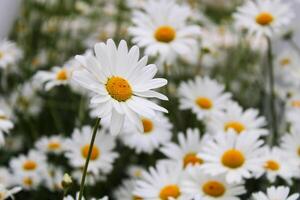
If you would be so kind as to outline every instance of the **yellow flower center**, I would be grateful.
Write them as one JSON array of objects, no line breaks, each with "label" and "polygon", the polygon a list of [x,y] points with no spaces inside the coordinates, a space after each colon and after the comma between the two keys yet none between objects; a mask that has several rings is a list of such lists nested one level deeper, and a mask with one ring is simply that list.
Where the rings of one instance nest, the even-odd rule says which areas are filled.
[{"label": "yellow flower center", "polygon": [[226,131],[230,129],[236,130],[234,131],[239,134],[240,133],[245,130],[245,126],[241,123],[237,121],[230,121],[232,122],[228,122],[226,123],[224,128],[225,130]]},{"label": "yellow flower center", "polygon": [[300,146],[298,149],[298,155],[300,158]]},{"label": "yellow flower center", "polygon": [[138,169],[134,172],[134,176],[137,177],[141,177],[142,171]]},{"label": "yellow flower center", "polygon": [[213,104],[213,103],[209,98],[203,97],[199,97],[196,99],[196,103],[200,108],[205,109],[207,110],[212,108]]},{"label": "yellow flower center", "polygon": [[8,119],[7,116],[3,115],[0,115],[0,120],[7,120]]},{"label": "yellow flower center", "polygon": [[128,82],[128,81],[120,77],[112,77],[110,78],[109,78],[106,84],[106,89],[111,97],[120,102],[128,100],[132,95],[132,91],[131,87]]},{"label": "yellow flower center", "polygon": [[265,163],[264,167],[265,169],[273,171],[278,171],[280,168],[280,166],[278,162],[273,160],[269,160]]},{"label": "yellow flower center", "polygon": [[291,102],[292,106],[292,107],[299,108],[300,108],[300,100],[295,100]]},{"label": "yellow flower center", "polygon": [[31,186],[33,185],[33,180],[29,177],[25,177],[23,180],[24,185]]},{"label": "yellow flower center", "polygon": [[231,150],[227,150],[223,155],[221,159],[223,165],[229,168],[235,169],[240,167],[244,164],[245,160],[243,153],[238,150],[234,149],[229,149]]},{"label": "yellow flower center", "polygon": [[37,163],[36,162],[31,160],[28,160],[24,162],[23,165],[23,169],[27,171],[31,171],[36,169],[37,167]]},{"label": "yellow flower center", "polygon": [[162,26],[160,27],[155,31],[154,36],[156,40],[160,42],[169,43],[175,39],[176,35],[176,31],[170,26]]},{"label": "yellow flower center", "polygon": [[[98,159],[98,158],[100,155],[100,151],[98,147],[94,146],[93,145],[92,150],[90,160],[94,160]],[[88,154],[90,146],[88,143],[87,145],[86,145],[81,148],[81,152],[83,157],[86,158],[88,157]]]},{"label": "yellow flower center", "polygon": [[283,66],[289,65],[291,62],[292,61],[288,58],[284,58],[280,61],[280,65]]},{"label": "yellow flower center", "polygon": [[4,55],[4,53],[0,51],[0,60]]},{"label": "yellow flower center", "polygon": [[169,185],[165,186],[165,187],[161,189],[160,194],[159,196],[161,200],[169,200],[170,197],[172,197],[176,199],[178,197],[179,197],[181,193],[179,187],[176,185]]},{"label": "yellow flower center", "polygon": [[150,133],[153,129],[153,122],[149,119],[144,118],[143,120],[142,118],[143,130],[144,128],[144,133]]},{"label": "yellow flower center", "polygon": [[203,164],[204,161],[200,158],[197,157],[196,153],[189,153],[187,154],[186,154],[183,160],[184,167],[188,166],[189,164],[194,165],[199,164]]},{"label": "yellow flower center", "polygon": [[66,69],[62,69],[58,71],[56,75],[56,79],[62,81],[64,81],[68,79],[67,69],[66,71]]},{"label": "yellow flower center", "polygon": [[259,14],[256,17],[256,22],[261,25],[263,26],[267,26],[271,24],[273,22],[274,18],[272,14],[268,12],[263,12]]},{"label": "yellow flower center", "polygon": [[217,181],[212,181],[214,180],[210,181],[209,181],[205,183],[202,187],[203,192],[207,195],[214,197],[220,197],[225,194],[226,189],[224,185],[224,184],[221,183]]},{"label": "yellow flower center", "polygon": [[143,200],[141,197],[137,196],[133,196],[132,200]]},{"label": "yellow flower center", "polygon": [[52,141],[48,143],[48,149],[51,150],[55,150],[60,149],[61,145],[59,142],[55,141]]}]

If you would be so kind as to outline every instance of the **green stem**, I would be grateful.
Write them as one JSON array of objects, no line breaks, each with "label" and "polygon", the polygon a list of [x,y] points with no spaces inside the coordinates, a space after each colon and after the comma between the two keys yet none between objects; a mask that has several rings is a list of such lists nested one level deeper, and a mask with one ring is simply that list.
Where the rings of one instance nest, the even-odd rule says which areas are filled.
[{"label": "green stem", "polygon": [[299,53],[297,54],[300,54],[300,49],[296,42],[291,38],[291,39],[288,40],[288,41],[290,44],[294,49],[295,50]]},{"label": "green stem", "polygon": [[274,80],[274,71],[273,60],[272,47],[271,40],[268,36],[267,40],[268,42],[268,50],[267,54],[268,62],[268,72],[269,78],[270,96],[270,108],[271,118],[272,132],[271,137],[272,135],[272,144],[275,145],[278,137],[277,121],[276,104],[275,106],[276,101],[275,97]]},{"label": "green stem", "polygon": [[90,159],[92,152],[93,147],[96,136],[97,131],[99,126],[100,120],[100,118],[97,118],[97,120],[94,126],[93,131],[93,132],[89,148],[88,155],[86,159],[85,165],[83,171],[83,173],[80,186],[80,191],[78,200],[82,200],[84,188],[86,175],[87,175],[87,171]]}]

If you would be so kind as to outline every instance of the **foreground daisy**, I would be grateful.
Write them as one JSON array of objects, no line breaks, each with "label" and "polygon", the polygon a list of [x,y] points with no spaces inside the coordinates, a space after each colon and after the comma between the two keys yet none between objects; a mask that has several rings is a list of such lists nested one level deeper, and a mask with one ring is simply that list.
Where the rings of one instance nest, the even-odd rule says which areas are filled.
[{"label": "foreground daisy", "polygon": [[212,120],[208,121],[208,126],[212,133],[222,132],[223,130],[226,134],[228,131],[232,131],[236,133],[236,134],[240,134],[246,131],[251,134],[255,134],[259,135],[259,136],[268,134],[268,130],[263,128],[266,124],[266,120],[264,117],[260,117],[259,114],[258,110],[254,109],[251,108],[244,111],[243,110],[237,103],[229,103],[226,108],[225,112],[221,112],[217,114],[212,117]]},{"label": "foreground daisy", "polygon": [[198,166],[202,164],[203,164],[203,160],[201,158],[197,157],[197,153],[202,149],[205,144],[207,140],[207,138],[201,139],[200,137],[200,133],[198,129],[187,129],[186,135],[182,134],[184,133],[179,133],[178,138],[178,140],[179,144],[172,143],[168,143],[163,146],[164,147],[159,150],[162,152],[170,159],[177,162],[183,166],[185,168],[189,166]]},{"label": "foreground daisy", "polygon": [[0,40],[0,68],[5,69],[9,66],[12,65],[16,64],[19,59],[22,58],[22,52],[16,45],[16,44],[6,40]]},{"label": "foreground daisy", "polygon": [[190,194],[197,197],[196,199],[203,200],[237,200],[241,199],[238,196],[246,193],[243,183],[237,184],[232,183],[230,184],[226,182],[224,175],[218,176],[212,176],[204,174],[200,167],[196,167],[194,168],[189,168],[187,172],[188,173],[187,177],[183,180],[183,192]]},{"label": "foreground daisy", "polygon": [[[115,142],[115,138],[110,135],[106,134],[103,130],[99,130],[92,150],[88,171],[94,174],[99,174],[99,172],[105,173],[105,174],[109,173],[112,169],[112,165],[114,161],[119,155],[113,151],[116,144]],[[88,151],[90,147],[90,139],[92,136],[92,128],[89,126],[85,126],[81,129],[75,129],[70,140],[68,138],[64,144],[66,151],[65,155],[69,159],[69,163],[76,168],[81,168],[84,166],[86,159],[88,155]]]},{"label": "foreground daisy", "polygon": [[231,95],[224,92],[224,86],[211,79],[207,77],[202,77],[197,76],[194,80],[190,80],[186,82],[181,83],[179,88],[180,102],[180,108],[185,110],[190,109],[196,114],[198,119],[201,120],[213,117],[212,116],[221,112],[225,109],[230,99]]},{"label": "foreground daisy", "polygon": [[5,104],[4,100],[0,100],[0,146],[3,146],[5,142],[4,135],[4,133],[8,133],[14,126],[14,125],[10,118],[11,118],[11,114],[10,109],[6,103]]},{"label": "foreground daisy", "polygon": [[297,200],[299,196],[299,194],[294,194],[290,196],[289,197],[289,193],[290,189],[287,187],[282,186],[276,187],[272,186],[267,189],[267,193],[260,192],[253,194],[253,199],[256,200]]},{"label": "foreground daisy", "polygon": [[258,37],[265,36],[272,37],[273,35],[277,35],[285,31],[287,27],[290,23],[294,15],[287,2],[279,0],[266,0],[262,1],[258,0],[252,1],[246,1],[245,4],[238,8],[237,12],[233,15],[236,21],[237,28],[244,29],[248,30],[248,33],[252,35],[254,34]]},{"label": "foreground daisy", "polygon": [[229,183],[239,183],[245,178],[247,179],[253,177],[253,173],[259,173],[263,164],[261,156],[263,155],[263,149],[261,148],[263,141],[258,139],[257,135],[246,133],[239,135],[233,132],[229,132],[225,134],[222,132],[216,135],[213,139],[207,142],[203,149],[203,150],[197,155],[205,161],[202,167],[205,172],[214,176],[215,175],[225,174],[226,180]]},{"label": "foreground daisy", "polygon": [[143,171],[141,179],[136,182],[136,188],[133,193],[134,195],[139,197],[144,200],[152,200],[154,199],[167,200],[171,199],[184,200],[188,199],[187,196],[182,193],[181,179],[182,173],[182,167],[174,163],[169,163],[163,162],[156,165],[156,168],[150,167],[149,172]]},{"label": "foreground daisy", "polygon": [[140,130],[143,130],[143,125],[139,117],[144,116],[151,119],[155,116],[155,110],[166,112],[168,111],[145,98],[158,98],[163,100],[167,100],[167,97],[159,93],[152,90],[153,89],[159,88],[167,84],[167,80],[160,78],[153,78],[157,72],[157,68],[154,64],[146,65],[148,57],[144,57],[139,61],[139,49],[135,46],[128,51],[127,43],[123,40],[121,41],[118,48],[112,40],[108,40],[107,43],[99,43],[95,45],[95,51],[96,57],[92,55],[82,56],[75,56],[82,64],[86,70],[78,71],[74,72],[73,77],[79,84],[92,92],[93,96],[91,103],[97,105],[97,115],[100,119],[111,115],[110,133],[114,134],[118,134],[123,127],[125,116]]},{"label": "foreground daisy", "polygon": [[125,133],[121,135],[121,140],[122,140],[124,144],[134,149],[138,153],[144,152],[150,154],[161,145],[166,143],[170,141],[172,134],[171,130],[172,126],[168,118],[163,115],[164,114],[158,113],[157,113],[155,117],[151,119],[149,118],[142,117],[141,119],[143,126],[143,131],[138,130],[135,126],[129,125],[129,127],[123,132]]},{"label": "foreground daisy", "polygon": [[133,37],[133,42],[142,47],[146,47],[145,54],[153,56],[160,55],[160,60],[169,64],[173,62],[177,56],[184,56],[192,53],[192,47],[197,47],[197,38],[200,34],[200,28],[195,25],[188,25],[187,20],[192,16],[192,12],[186,5],[179,5],[173,0],[158,0],[154,1],[148,1],[141,7],[144,9],[135,11],[132,19],[134,26],[129,28],[129,32]]}]

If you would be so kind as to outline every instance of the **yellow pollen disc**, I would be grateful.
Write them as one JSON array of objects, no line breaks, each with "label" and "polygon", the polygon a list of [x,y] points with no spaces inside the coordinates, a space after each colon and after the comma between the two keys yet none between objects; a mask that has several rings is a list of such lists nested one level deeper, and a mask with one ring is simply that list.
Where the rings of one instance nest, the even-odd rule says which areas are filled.
[{"label": "yellow pollen disc", "polygon": [[272,14],[268,12],[263,12],[259,14],[256,17],[256,22],[261,25],[264,26],[270,25],[273,22],[274,18]]},{"label": "yellow pollen disc", "polygon": [[207,195],[209,196],[216,197],[220,197],[225,194],[226,189],[224,185],[224,184],[221,183],[217,181],[209,181],[205,183],[202,187],[203,192]]},{"label": "yellow pollen disc", "polygon": [[142,118],[143,130],[144,128],[144,133],[150,133],[153,129],[153,122],[149,119],[144,118],[143,120]]},{"label": "yellow pollen disc", "polygon": [[184,167],[188,166],[189,164],[192,165],[203,164],[204,161],[200,158],[197,157],[196,153],[188,153],[190,154],[186,154],[183,160]]},{"label": "yellow pollen disc", "polygon": [[298,156],[300,156],[300,146],[298,149]]},{"label": "yellow pollen disc", "polygon": [[155,31],[154,36],[156,40],[160,42],[169,43],[175,39],[176,35],[176,31],[170,26],[162,26],[160,27]]},{"label": "yellow pollen disc", "polygon": [[295,100],[291,102],[292,106],[292,107],[299,108],[300,108],[300,100]]},{"label": "yellow pollen disc", "polygon": [[175,198],[175,199],[180,196],[181,193],[179,187],[176,185],[168,185],[161,189],[160,194],[159,196],[161,200],[167,200],[171,197]]},{"label": "yellow pollen disc", "polygon": [[212,108],[213,104],[213,103],[209,98],[203,97],[199,97],[196,99],[196,103],[200,108],[205,109],[207,110]]},{"label": "yellow pollen disc", "polygon": [[245,130],[245,126],[241,123],[237,121],[233,121],[226,123],[224,128],[225,130],[226,131],[230,129],[234,129],[237,134],[238,132],[238,134]]},{"label": "yellow pollen disc", "polygon": [[229,168],[235,169],[240,167],[244,164],[245,160],[243,153],[238,150],[234,149],[229,149],[231,150],[227,150],[223,155],[221,159],[223,165]]},{"label": "yellow pollen disc", "polygon": [[56,79],[62,81],[69,79],[68,78],[67,71],[64,69],[62,69],[58,71],[56,75]]},{"label": "yellow pollen disc", "polygon": [[[98,147],[94,146],[93,146],[91,155],[90,159],[92,160],[96,160],[100,155],[100,151]],[[88,154],[90,146],[88,143],[87,145],[86,145],[81,148],[81,152],[83,157],[86,158],[88,157]]]},{"label": "yellow pollen disc", "polygon": [[31,186],[32,186],[33,182],[33,180],[29,177],[25,177],[23,180],[24,185]]},{"label": "yellow pollen disc", "polygon": [[109,78],[106,84],[106,89],[111,97],[120,102],[128,100],[132,95],[132,91],[131,87],[128,82],[128,81],[120,77],[112,77],[110,78]]},{"label": "yellow pollen disc", "polygon": [[48,145],[48,149],[51,150],[55,150],[60,149],[61,145],[59,142],[53,141],[51,142],[49,142]]},{"label": "yellow pollen disc", "polygon": [[137,170],[134,172],[134,176],[137,177],[141,177],[142,171],[141,170]]},{"label": "yellow pollen disc", "polygon": [[132,200],[143,200],[141,197],[137,196],[133,196]]},{"label": "yellow pollen disc", "polygon": [[37,163],[36,162],[31,160],[28,160],[24,162],[23,165],[23,169],[27,171],[35,170],[37,167]]},{"label": "yellow pollen disc", "polygon": [[0,60],[4,55],[0,50]]},{"label": "yellow pollen disc", "polygon": [[269,160],[265,163],[264,167],[265,169],[273,171],[277,171],[281,168],[280,167],[279,163],[273,160]]},{"label": "yellow pollen disc", "polygon": [[9,119],[4,115],[0,115],[0,120],[4,120]]},{"label": "yellow pollen disc", "polygon": [[288,58],[284,58],[280,61],[280,65],[283,66],[289,65],[291,62],[292,61]]}]

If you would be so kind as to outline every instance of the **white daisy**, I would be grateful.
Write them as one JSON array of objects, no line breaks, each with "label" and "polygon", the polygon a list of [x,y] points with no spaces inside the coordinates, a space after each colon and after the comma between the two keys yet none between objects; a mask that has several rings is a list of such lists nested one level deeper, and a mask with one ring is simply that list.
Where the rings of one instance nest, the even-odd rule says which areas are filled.
[{"label": "white daisy", "polygon": [[137,179],[141,177],[142,173],[145,169],[144,167],[136,165],[132,165],[130,166],[129,167],[127,173],[127,175],[131,178]]},{"label": "white daisy", "polygon": [[197,46],[197,39],[201,32],[199,26],[195,25],[188,25],[187,21],[192,15],[191,9],[186,5],[179,5],[173,0],[150,0],[143,4],[142,10],[136,10],[133,15],[132,19],[134,26],[129,28],[129,32],[133,37],[133,42],[142,47],[146,47],[145,52],[148,55],[154,56],[159,55],[161,63],[163,61],[169,64],[173,62],[178,55],[183,56],[193,52],[191,46]]},{"label": "white daisy", "polygon": [[198,166],[202,164],[203,164],[203,160],[201,158],[197,157],[197,153],[200,152],[208,138],[206,137],[205,137],[201,139],[200,133],[198,129],[187,129],[186,134],[180,133],[178,135],[178,143],[180,144],[173,143],[171,142],[164,145],[160,150],[163,154],[164,154],[170,159],[180,164],[185,168],[189,166]]},{"label": "white daisy", "polygon": [[16,64],[18,60],[20,60],[22,57],[22,51],[17,47],[15,43],[6,40],[2,40],[1,42],[0,40],[0,68],[5,69],[9,66],[12,65]]},{"label": "white daisy", "polygon": [[300,128],[298,125],[294,125],[293,127],[292,125],[290,132],[283,135],[281,141],[281,145],[280,145],[282,149],[289,153],[292,157],[297,158],[299,158],[298,159],[300,163],[300,139],[299,141],[300,135]]},{"label": "white daisy", "polygon": [[43,182],[46,187],[47,188],[51,191],[62,191],[63,189],[61,183],[63,179],[63,171],[62,169],[58,167],[53,165],[49,165],[46,173],[42,175],[44,176],[44,181],[45,182]]},{"label": "white daisy", "polygon": [[16,185],[20,185],[24,190],[33,190],[38,188],[41,184],[43,180],[43,176],[40,174],[35,173],[35,174],[16,173],[15,173],[13,173],[12,176],[13,181]]},{"label": "white daisy", "polygon": [[202,151],[197,155],[205,161],[202,167],[205,172],[214,176],[215,175],[226,174],[226,181],[229,183],[236,183],[241,182],[245,178],[247,179],[253,177],[253,173],[257,173],[260,172],[263,162],[261,157],[263,154],[263,150],[261,147],[263,141],[258,139],[258,136],[253,134],[247,133],[241,134],[239,135],[231,131],[227,133],[221,132],[216,135],[213,139],[207,142]]},{"label": "white daisy", "polygon": [[157,113],[155,117],[150,119],[151,118],[142,117],[141,119],[143,126],[143,131],[138,130],[134,125],[129,124],[129,126],[125,131],[124,129],[124,134],[121,135],[121,139],[125,145],[126,145],[134,149],[138,153],[144,152],[150,154],[161,145],[166,143],[170,141],[172,134],[171,130],[172,126],[168,118],[163,115],[164,114],[158,113]]},{"label": "white daisy", "polygon": [[129,180],[124,180],[120,186],[115,190],[114,195],[116,200],[142,200],[142,198],[133,194],[133,191],[136,185],[136,181],[135,180],[127,179]]},{"label": "white daisy", "polygon": [[193,195],[202,200],[237,200],[241,199],[237,196],[247,193],[242,183],[239,184],[235,183],[227,183],[224,175],[215,176],[211,176],[203,173],[200,166],[193,168],[189,168],[187,171],[187,176],[183,182],[183,192],[189,194]]},{"label": "white daisy", "polygon": [[[95,174],[91,172],[87,172],[87,173],[85,181],[85,185],[90,186],[94,186],[99,182],[103,182],[107,180],[106,174],[101,173]],[[72,178],[80,185],[82,177],[83,171],[82,167],[77,169],[73,170],[71,176],[72,174]]]},{"label": "white daisy", "polygon": [[299,196],[299,194],[294,194],[290,196],[289,195],[290,190],[288,187],[282,186],[276,187],[272,186],[267,189],[267,193],[260,192],[253,194],[253,199],[256,200],[297,200]]},{"label": "white daisy", "polygon": [[13,183],[11,177],[12,175],[8,169],[9,168],[4,167],[0,167],[0,184],[4,185],[5,187],[9,187],[13,185]]},{"label": "white daisy", "polygon": [[277,147],[273,147],[272,149],[266,147],[266,151],[263,157],[264,164],[263,165],[264,171],[266,174],[266,176],[270,182],[275,182],[276,178],[280,177],[288,182],[291,182],[291,178],[293,178],[297,173],[297,175],[300,173],[299,164],[295,157],[289,156],[288,152],[285,151]]},{"label": "white daisy", "polygon": [[13,196],[16,193],[20,192],[23,189],[20,187],[15,187],[10,189],[9,190],[6,186],[2,184],[0,184],[0,200],[3,200],[11,198],[14,199]]},{"label": "white daisy", "polygon": [[227,104],[230,100],[231,95],[224,92],[224,86],[211,79],[207,77],[202,78],[202,77],[197,76],[194,81],[190,80],[186,82],[181,83],[179,88],[180,102],[180,108],[185,110],[190,108],[196,115],[199,120],[212,118],[211,117],[214,115],[221,112],[225,109]]},{"label": "white daisy", "polygon": [[3,99],[1,99],[0,102],[0,146],[3,146],[5,142],[4,135],[4,133],[9,133],[9,132],[14,126],[13,122],[11,120],[11,111],[10,109]]},{"label": "white daisy", "polygon": [[[90,161],[88,168],[88,172],[90,172],[94,174],[98,174],[99,172],[107,174],[111,171],[113,167],[112,165],[114,161],[119,155],[115,152],[113,150],[116,144],[115,138],[110,135],[106,134],[103,130],[98,130],[98,131],[92,151]],[[68,159],[71,166],[75,168],[81,168],[84,166],[88,153],[90,146],[90,140],[92,136],[92,128],[89,126],[85,126],[81,129],[75,129],[72,135],[71,139],[66,139],[64,146],[66,151],[65,155]]]},{"label": "white daisy", "polygon": [[[63,198],[65,199],[62,200],[78,200],[79,196],[79,193],[76,193],[76,198],[75,199],[70,195],[69,195]],[[109,200],[107,196],[104,197],[99,199],[93,198],[89,199],[92,200]],[[82,199],[83,200],[85,200],[84,196]]]},{"label": "white daisy", "polygon": [[245,4],[239,7],[234,15],[235,20],[238,28],[248,30],[249,34],[257,36],[257,38],[264,36],[273,37],[271,36],[276,35],[285,31],[287,27],[290,23],[292,18],[293,18],[294,14],[290,8],[289,4],[280,0],[262,0],[264,1],[257,0],[252,1],[246,1]]},{"label": "white daisy", "polygon": [[150,167],[149,172],[143,171],[141,179],[137,180],[135,189],[133,194],[139,197],[144,200],[151,200],[155,199],[166,200],[175,199],[180,200],[184,200],[188,199],[188,195],[182,193],[181,179],[182,175],[182,169],[181,165],[177,165],[176,163],[170,163],[162,162],[158,164],[157,163],[156,168]]},{"label": "white daisy", "polygon": [[267,125],[265,117],[259,116],[259,111],[255,109],[251,108],[248,109],[243,111],[242,107],[240,106],[236,103],[229,103],[226,108],[224,112],[220,112],[214,115],[213,115],[212,119],[207,122],[207,124],[209,128],[212,133],[224,132],[227,133],[228,131],[232,131],[238,134],[240,134],[246,131],[246,132],[259,135],[259,136],[268,134],[268,130],[264,128]]},{"label": "white daisy", "polygon": [[167,84],[166,79],[157,78],[153,78],[157,72],[157,68],[154,64],[146,65],[148,57],[143,57],[139,62],[139,50],[136,46],[131,48],[128,53],[128,48],[126,43],[123,39],[117,48],[115,44],[112,40],[108,40],[107,43],[99,43],[95,45],[95,49],[96,57],[92,56],[75,56],[87,70],[78,71],[74,72],[73,78],[82,86],[93,92],[93,97],[90,102],[97,105],[98,118],[102,118],[111,115],[110,133],[115,134],[120,132],[123,126],[125,116],[142,131],[143,127],[140,120],[140,116],[144,116],[151,119],[155,116],[154,110],[167,112],[167,110],[146,99],[148,97],[152,98],[155,97],[163,100],[167,100],[167,97],[159,93],[152,90],[163,86]]},{"label": "white daisy", "polygon": [[64,146],[64,138],[58,135],[56,135],[54,136],[47,137],[45,136],[43,137],[38,140],[35,145],[37,149],[41,151],[41,152],[48,153],[60,154],[63,152],[64,152],[65,147]]},{"label": "white daisy", "polygon": [[293,94],[290,98],[286,99],[285,104],[286,120],[289,122],[298,126],[299,119],[300,113],[300,94],[297,90],[297,92]]}]

